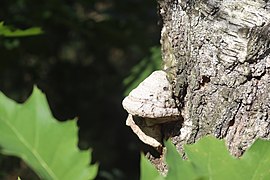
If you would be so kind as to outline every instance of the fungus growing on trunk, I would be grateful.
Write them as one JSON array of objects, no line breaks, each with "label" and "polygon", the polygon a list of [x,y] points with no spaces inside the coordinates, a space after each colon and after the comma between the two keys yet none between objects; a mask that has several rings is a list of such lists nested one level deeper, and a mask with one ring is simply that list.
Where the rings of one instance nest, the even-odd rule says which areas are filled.
[{"label": "fungus growing on trunk", "polygon": [[126,123],[143,142],[152,146],[155,147],[161,146],[162,142],[161,126],[159,125],[166,123],[179,120],[180,112],[178,109],[175,99],[173,98],[172,87],[166,76],[166,72],[159,70],[155,71],[135,88],[129,94],[122,102],[124,108],[129,114]]}]

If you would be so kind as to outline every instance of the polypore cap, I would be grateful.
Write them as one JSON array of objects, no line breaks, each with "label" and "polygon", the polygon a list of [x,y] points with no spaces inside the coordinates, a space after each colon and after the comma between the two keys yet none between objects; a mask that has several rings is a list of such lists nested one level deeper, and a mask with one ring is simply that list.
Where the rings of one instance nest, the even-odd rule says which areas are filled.
[{"label": "polypore cap", "polygon": [[125,110],[130,114],[136,116],[148,118],[163,118],[175,116],[179,116],[180,113],[178,109],[176,103],[174,98],[173,100],[172,86],[168,80],[166,76],[166,72],[161,70],[157,70],[159,71],[155,71],[142,82],[134,89],[130,92],[128,96],[124,99],[122,103]]}]

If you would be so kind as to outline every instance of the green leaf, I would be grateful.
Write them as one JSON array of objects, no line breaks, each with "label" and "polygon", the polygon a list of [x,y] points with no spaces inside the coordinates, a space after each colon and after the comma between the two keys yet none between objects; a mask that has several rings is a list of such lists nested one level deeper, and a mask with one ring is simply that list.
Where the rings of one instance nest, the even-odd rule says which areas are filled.
[{"label": "green leaf", "polygon": [[219,140],[211,136],[206,136],[198,141],[197,143],[190,145],[185,145],[185,151],[189,160],[189,161],[193,163],[196,170],[196,174],[197,178],[216,179],[224,180],[229,179],[239,179],[244,175],[239,174],[239,171],[236,171],[236,168],[239,168],[239,163],[238,165],[237,159],[230,155],[225,145],[224,140]]},{"label": "green leaf", "polygon": [[186,145],[184,148],[188,160],[182,160],[177,151],[171,142],[165,142],[167,149],[166,161],[168,162],[169,171],[166,179],[171,180],[211,179],[226,180],[230,179],[245,180],[253,179],[255,180],[260,179],[264,180],[270,179],[270,141],[256,140],[254,144],[247,150],[241,158],[236,158],[230,155],[225,145],[224,140],[219,140],[211,136],[206,136],[194,144],[190,145]]},{"label": "green leaf", "polygon": [[166,161],[168,165],[168,169],[169,169],[166,179],[168,180],[181,179],[195,179],[196,175],[195,174],[195,170],[190,162],[191,161],[186,161],[181,158],[178,152],[174,146],[170,141],[166,142],[165,143],[167,150],[166,157]]},{"label": "green leaf", "polygon": [[152,56],[143,58],[140,62],[131,69],[131,72],[129,76],[124,79],[123,83],[125,87],[125,90],[124,95],[128,95],[129,92],[133,89],[138,86],[140,82],[141,82],[154,71],[161,68],[161,56],[160,47],[152,47],[150,51],[151,51],[151,55]]},{"label": "green leaf", "polygon": [[140,163],[141,169],[141,175],[140,180],[162,180],[164,179],[163,176],[161,176],[157,170],[148,160],[142,153],[141,156],[141,165]]},{"label": "green leaf", "polygon": [[240,159],[241,164],[240,165],[243,170],[243,174],[245,174],[246,179],[270,179],[270,141],[268,141],[259,139],[254,142],[254,143],[244,154]]},{"label": "green leaf", "polygon": [[19,29],[12,29],[11,27],[5,26],[3,22],[0,22],[0,35],[7,37],[17,37],[28,36],[39,35],[43,33],[42,29],[38,27],[34,27],[23,30]]},{"label": "green leaf", "polygon": [[89,151],[80,151],[77,146],[78,142],[77,133],[78,135],[78,130],[75,120],[61,122],[54,119],[49,108],[46,98],[43,93],[35,87],[31,96],[24,104],[19,104],[8,98],[4,94],[0,92],[0,140],[1,152],[4,154],[17,156],[21,158],[39,175],[41,179],[51,179],[55,180],[70,179],[76,179],[81,180],[88,179],[92,179],[96,176],[97,170],[97,165],[90,165],[91,157]]}]

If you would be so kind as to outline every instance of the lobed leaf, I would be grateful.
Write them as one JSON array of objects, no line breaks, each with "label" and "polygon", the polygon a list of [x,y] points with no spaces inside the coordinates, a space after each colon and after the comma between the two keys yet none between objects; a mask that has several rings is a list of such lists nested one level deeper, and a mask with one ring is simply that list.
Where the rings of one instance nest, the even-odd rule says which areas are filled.
[{"label": "lobed leaf", "polygon": [[4,154],[17,156],[21,158],[43,179],[52,179],[56,180],[67,179],[76,179],[81,180],[88,179],[92,179],[96,176],[97,170],[97,165],[90,165],[91,157],[89,151],[80,151],[77,146],[78,142],[77,133],[78,135],[78,130],[75,120],[61,122],[53,118],[44,94],[35,87],[32,94],[24,104],[19,104],[8,98],[2,93],[0,93],[0,140],[1,152]]},{"label": "lobed leaf", "polygon": [[190,145],[185,145],[185,151],[187,155],[189,161],[193,163],[196,170],[196,174],[197,178],[214,179],[239,179],[244,175],[239,174],[238,167],[239,169],[239,164],[237,159],[230,155],[225,145],[224,140],[219,140],[211,136],[206,136],[198,141],[197,143]]},{"label": "lobed leaf", "polygon": [[246,179],[270,179],[270,141],[268,141],[259,139],[254,142],[254,143],[244,154],[240,159],[240,165],[243,169],[247,170],[241,173],[245,174]]},{"label": "lobed leaf", "polygon": [[[229,179],[246,180],[256,180],[258,179],[263,180],[270,179],[270,141],[263,140],[257,139],[254,143],[244,154],[241,158],[236,158],[230,155],[225,145],[224,140],[219,140],[211,136],[204,137],[194,144],[190,145],[186,145],[184,148],[188,160],[183,160],[179,155],[179,154],[174,146],[170,141],[165,143],[167,150],[166,157],[166,161],[168,165],[168,173],[165,179],[170,180],[195,180],[212,179],[225,180]],[[153,172],[151,165],[152,164],[148,164],[149,168],[144,168],[143,174],[147,174],[147,170],[149,171],[148,174]],[[148,177],[152,177],[149,174]]]},{"label": "lobed leaf", "polygon": [[168,165],[168,169],[169,169],[166,179],[168,180],[181,179],[196,179],[195,170],[192,163],[189,162],[191,161],[186,161],[181,158],[178,152],[173,144],[169,141],[168,141],[166,142],[165,143],[167,149],[166,160],[166,161]]},{"label": "lobed leaf", "polygon": [[141,175],[140,179],[143,180],[162,180],[164,179],[163,176],[161,176],[157,170],[148,160],[142,153],[141,155],[141,165],[140,163],[141,169]]}]

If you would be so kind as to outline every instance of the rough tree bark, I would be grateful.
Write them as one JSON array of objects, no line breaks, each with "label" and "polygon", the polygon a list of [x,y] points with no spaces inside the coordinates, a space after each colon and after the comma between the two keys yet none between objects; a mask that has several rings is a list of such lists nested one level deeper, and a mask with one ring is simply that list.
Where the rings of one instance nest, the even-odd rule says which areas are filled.
[{"label": "rough tree bark", "polygon": [[[270,34],[270,2],[266,0],[244,0],[240,1],[226,0],[159,0],[159,8],[163,26],[161,34],[162,53],[164,64],[164,69],[167,73],[170,81],[173,85],[173,93],[178,102],[182,118],[181,125],[176,128],[163,128],[165,135],[170,137],[177,148],[181,153],[183,144],[195,142],[204,135],[211,134],[219,138],[224,138],[231,153],[236,156],[240,156],[257,138],[270,139]],[[161,159],[152,157],[151,159],[161,172],[165,172],[166,168]]]}]

